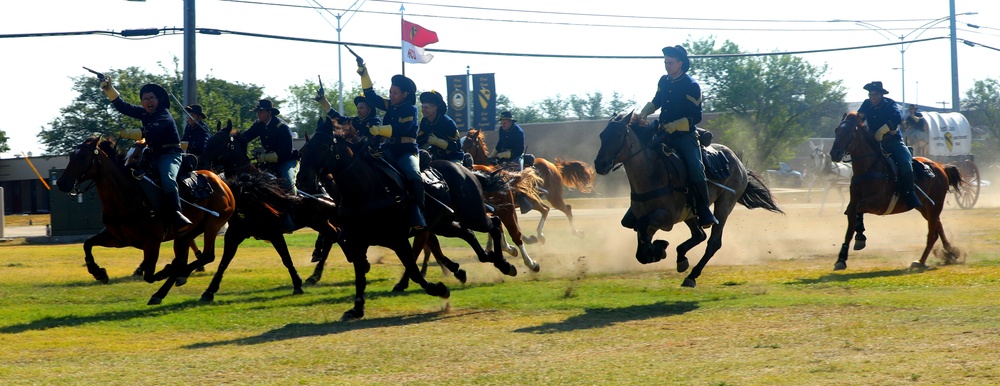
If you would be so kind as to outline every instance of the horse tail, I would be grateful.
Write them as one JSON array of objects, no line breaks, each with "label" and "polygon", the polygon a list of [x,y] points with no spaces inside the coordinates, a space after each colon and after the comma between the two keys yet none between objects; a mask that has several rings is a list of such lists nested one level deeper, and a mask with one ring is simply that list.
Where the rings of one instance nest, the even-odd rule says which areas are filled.
[{"label": "horse tail", "polygon": [[949,185],[952,187],[954,192],[958,192],[961,184],[966,183],[962,178],[960,170],[956,165],[949,164],[947,165],[943,165],[944,170],[948,180]]},{"label": "horse tail", "polygon": [[272,213],[276,210],[279,212],[290,212],[301,202],[301,198],[296,195],[290,194],[279,185],[276,179],[271,176],[261,172],[255,172],[241,174],[232,179],[228,183],[233,191],[237,192],[236,197],[259,202]]},{"label": "horse tail", "polygon": [[561,161],[557,159],[556,166],[563,179],[564,186],[575,189],[582,193],[592,193],[594,188],[595,171],[584,162],[572,160],[568,161]]},{"label": "horse tail", "polygon": [[747,169],[748,183],[742,195],[738,198],[738,202],[749,209],[762,208],[772,212],[785,214],[779,207],[778,207],[772,194],[765,184],[762,178],[758,173]]},{"label": "horse tail", "polygon": [[528,168],[518,173],[510,173],[511,178],[510,183],[511,188],[516,192],[527,196],[537,201],[541,201],[540,193],[538,187],[542,185],[544,181],[532,168]]}]

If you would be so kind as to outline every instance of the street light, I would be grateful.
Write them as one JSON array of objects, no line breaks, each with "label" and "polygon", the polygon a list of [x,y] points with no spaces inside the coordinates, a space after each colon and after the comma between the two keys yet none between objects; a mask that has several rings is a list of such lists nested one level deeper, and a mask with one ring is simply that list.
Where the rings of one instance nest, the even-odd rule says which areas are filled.
[{"label": "street light", "polygon": [[[918,33],[909,40],[916,40],[924,33],[936,25],[953,18],[954,17],[950,15],[931,20],[905,34],[895,35],[895,33],[883,27],[867,22],[859,20],[849,20],[835,19],[830,22],[850,22],[874,31],[885,38],[890,41],[898,40],[900,43],[898,44],[901,57],[901,64],[899,68],[901,72],[901,103],[906,104],[905,83],[905,52],[913,42],[906,44],[906,39],[915,33]],[[965,16],[978,14],[978,12],[965,12],[954,16]],[[980,28],[977,25],[965,23],[972,28]]]}]

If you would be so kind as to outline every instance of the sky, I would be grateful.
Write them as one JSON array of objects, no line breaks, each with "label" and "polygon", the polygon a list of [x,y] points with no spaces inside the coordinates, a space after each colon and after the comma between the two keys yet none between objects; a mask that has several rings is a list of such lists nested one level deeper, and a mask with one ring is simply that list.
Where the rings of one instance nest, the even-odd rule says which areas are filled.
[{"label": "sky", "polygon": [[[701,0],[686,4],[640,0],[603,0],[493,1],[425,0],[404,3],[381,0],[197,0],[196,27],[334,41],[338,40],[336,13],[341,15],[339,41],[359,44],[400,45],[400,3],[405,7],[405,19],[437,33],[440,41],[425,47],[435,58],[428,64],[406,64],[405,71],[421,91],[435,89],[444,92],[445,75],[495,73],[497,93],[508,96],[516,106],[526,107],[549,97],[602,93],[607,99],[615,92],[635,101],[637,110],[654,95],[657,80],[664,74],[660,48],[714,35],[718,42],[730,40],[749,52],[788,52],[886,44],[905,34],[904,41],[948,36],[948,21],[921,28],[949,15],[948,0],[919,0],[904,2],[880,2],[853,0],[815,2],[789,1]],[[162,73],[161,66],[173,71],[175,57],[183,63],[183,37],[178,34],[141,39],[127,39],[102,35],[0,38],[4,77],[0,77],[0,129],[8,134],[11,151],[0,155],[4,159],[23,153],[44,154],[38,135],[75,97],[71,78],[87,74],[81,65],[100,71],[138,66],[151,73]],[[347,88],[358,82],[353,56],[342,50],[342,72],[338,73],[338,46],[241,36],[197,34],[196,38],[197,78],[212,77],[262,86],[267,96],[286,97],[288,87],[322,76],[328,89],[342,76]],[[898,46],[799,55],[816,66],[827,65],[826,79],[843,81],[848,102],[866,99],[862,85],[880,79],[894,100],[939,107],[951,107],[950,45],[947,39],[907,44],[902,56]],[[82,31],[117,31],[140,28],[183,27],[183,0],[52,0],[22,1],[0,13],[0,35]],[[1000,4],[995,0],[956,0],[956,14],[978,13],[958,16],[958,38],[1000,49]],[[962,96],[978,80],[999,77],[1000,52],[982,46],[972,47],[958,43],[959,87]],[[353,47],[365,60],[376,87],[387,87],[391,76],[403,71],[400,49]],[[547,58],[435,52],[435,49],[479,52],[611,56],[650,56],[646,59]],[[330,11],[305,8],[319,4]],[[850,21],[863,20],[870,28]]]}]

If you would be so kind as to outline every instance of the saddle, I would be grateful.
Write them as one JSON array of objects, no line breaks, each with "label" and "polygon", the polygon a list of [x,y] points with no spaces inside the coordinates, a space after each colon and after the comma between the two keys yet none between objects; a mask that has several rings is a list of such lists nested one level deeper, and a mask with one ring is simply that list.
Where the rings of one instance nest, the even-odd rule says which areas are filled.
[{"label": "saddle", "polygon": [[[212,195],[214,191],[207,177],[195,172],[198,163],[197,156],[190,154],[183,154],[181,160],[181,166],[176,179],[180,197],[189,201],[204,199]],[[150,157],[146,157],[145,152],[139,164],[131,167],[131,176],[138,180],[154,212],[160,212],[162,207],[162,198],[163,194],[162,187],[158,186],[159,178],[159,173],[150,161]]]},{"label": "saddle", "polygon": [[[911,159],[911,164],[913,171],[913,175],[914,181],[933,179],[935,174],[930,166],[915,159]],[[893,161],[888,153],[882,151],[882,156],[884,160],[888,165],[888,175],[884,176],[889,180],[894,181],[898,181],[899,169],[895,162]]]}]

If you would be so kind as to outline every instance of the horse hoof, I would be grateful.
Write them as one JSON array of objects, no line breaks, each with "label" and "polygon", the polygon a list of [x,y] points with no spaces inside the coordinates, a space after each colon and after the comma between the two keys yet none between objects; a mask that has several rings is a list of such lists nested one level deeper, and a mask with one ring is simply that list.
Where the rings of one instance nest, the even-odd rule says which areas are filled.
[{"label": "horse hoof", "polygon": [[200,301],[205,302],[213,302],[214,300],[214,293],[206,292],[204,293],[203,293],[200,299]]},{"label": "horse hoof", "polygon": [[834,266],[834,271],[845,270],[847,266],[845,261],[837,261]]},{"label": "horse hoof", "polygon": [[427,293],[430,295],[439,297],[443,299],[450,299],[450,291],[446,285],[442,282],[438,282],[431,285]]},{"label": "horse hoof", "polygon": [[306,285],[310,285],[309,286],[315,285],[318,281],[318,280],[312,277],[308,278],[304,281],[305,286]]},{"label": "horse hoof", "polygon": [[696,283],[695,279],[687,278],[685,278],[681,286],[683,287],[692,288],[696,287]]},{"label": "horse hoof", "polygon": [[408,285],[406,284],[398,284],[393,287],[392,292],[404,292],[408,287]]},{"label": "horse hoof", "polygon": [[856,241],[853,248],[856,252],[857,251],[864,249],[866,246],[866,241],[862,240],[858,241]]},{"label": "horse hoof", "polygon": [[502,260],[495,263],[494,266],[504,274],[508,276],[515,277],[517,276],[517,270],[515,266],[511,264],[504,260]]},{"label": "horse hoof", "polygon": [[94,276],[96,280],[100,281],[103,284],[108,284],[109,282],[109,277],[107,274],[106,269],[102,268],[100,268],[96,273]]},{"label": "horse hoof", "polygon": [[538,237],[538,242],[543,245],[545,244],[546,239],[544,235],[539,234]]},{"label": "horse hoof", "polygon": [[186,284],[187,282],[187,277],[177,277],[175,280],[175,287],[180,287]]},{"label": "horse hoof", "polygon": [[147,305],[157,305],[161,304],[163,299],[158,297],[153,296],[150,299],[147,303]]},{"label": "horse hoof", "polygon": [[462,284],[465,284],[467,280],[467,274],[465,270],[463,269],[459,269],[458,271],[454,272],[454,274],[455,278],[459,280]]},{"label": "horse hoof", "polygon": [[689,267],[689,262],[687,258],[677,259],[677,272],[685,272]]},{"label": "horse hoof", "polygon": [[347,311],[344,313],[341,319],[343,321],[357,320],[363,318],[365,312],[356,308]]},{"label": "horse hoof", "polygon": [[512,248],[514,247],[507,249],[507,253],[511,255],[513,257],[518,257],[519,252],[518,252],[517,248]]},{"label": "horse hoof", "polygon": [[913,261],[910,265],[910,270],[915,270],[913,269],[920,270],[924,270],[929,269],[927,265],[918,261]]},{"label": "horse hoof", "polygon": [[540,270],[540,266],[537,262],[533,262],[530,264],[528,264],[528,266],[534,273],[538,273]]},{"label": "horse hoof", "polygon": [[143,275],[143,270],[141,266],[137,268],[136,268],[133,273],[132,276],[135,277],[142,277]]},{"label": "horse hoof", "polygon": [[526,237],[522,237],[522,241],[526,244],[534,244],[538,243],[539,240],[537,236],[524,236]]}]

